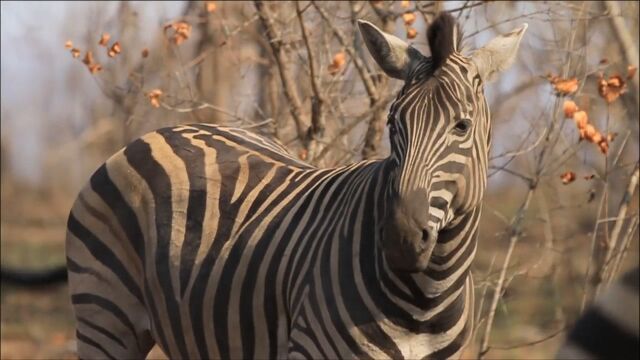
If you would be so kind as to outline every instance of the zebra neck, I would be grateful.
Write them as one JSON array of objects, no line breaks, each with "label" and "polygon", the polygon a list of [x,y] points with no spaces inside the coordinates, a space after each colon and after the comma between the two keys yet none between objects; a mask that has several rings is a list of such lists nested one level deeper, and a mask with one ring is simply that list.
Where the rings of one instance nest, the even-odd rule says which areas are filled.
[{"label": "zebra neck", "polygon": [[[475,249],[475,234],[478,213],[464,218],[454,227],[442,233],[443,243],[436,248],[433,262],[425,273],[395,273],[387,267],[380,245],[385,215],[385,195],[389,178],[389,167],[385,160],[362,163],[339,170],[326,177],[319,186],[307,195],[312,199],[323,199],[323,210],[315,213],[323,215],[323,227],[306,233],[307,255],[298,258],[314,258],[311,272],[291,271],[303,286],[293,286],[291,305],[294,318],[308,307],[317,309],[331,319],[340,318],[339,325],[328,332],[340,338],[357,356],[368,357],[416,358],[435,352],[445,351],[444,358],[456,352],[468,337],[470,326],[467,319],[472,319],[472,286],[467,270]],[[309,206],[306,211],[313,211],[314,206]],[[302,305],[301,299],[309,300]]]}]

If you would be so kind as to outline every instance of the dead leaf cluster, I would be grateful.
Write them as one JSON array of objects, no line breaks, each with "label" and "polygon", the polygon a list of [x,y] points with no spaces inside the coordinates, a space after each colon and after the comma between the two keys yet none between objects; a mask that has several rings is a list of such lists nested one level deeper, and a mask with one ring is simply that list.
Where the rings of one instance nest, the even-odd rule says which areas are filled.
[{"label": "dead leaf cluster", "polygon": [[95,60],[91,51],[87,51],[82,61],[87,67],[92,75],[102,70],[102,66],[98,63]]},{"label": "dead leaf cluster", "polygon": [[216,1],[206,1],[205,5],[207,13],[212,13],[216,11],[217,9],[217,4],[214,2]]},{"label": "dead leaf cluster", "polygon": [[[412,26],[416,20],[416,16],[414,12],[405,12],[402,16],[406,31],[406,35],[408,39],[415,39],[418,33],[416,29]],[[402,1],[400,6],[407,9],[410,5],[410,1]]]},{"label": "dead leaf cluster", "polygon": [[172,29],[172,33],[169,36],[169,38],[174,44],[179,45],[181,44],[189,38],[191,34],[192,28],[191,24],[187,22],[183,21],[176,21],[164,26],[164,31],[166,36],[168,30]]},{"label": "dead leaf cluster", "polygon": [[561,178],[563,184],[566,185],[573,182],[576,178],[576,174],[572,171],[567,171],[560,175],[560,179]]},{"label": "dead leaf cluster", "polygon": [[578,90],[579,83],[578,79],[574,77],[572,78],[562,78],[556,75],[548,74],[547,79],[551,84],[556,92],[559,96],[572,94]]},{"label": "dead leaf cluster", "polygon": [[335,54],[330,65],[328,66],[328,70],[329,74],[334,75],[336,75],[344,66],[346,62],[346,54],[342,51],[340,51]]},{"label": "dead leaf cluster", "polygon": [[109,44],[109,40],[111,39],[111,35],[107,32],[103,33],[98,43],[98,45],[99,45],[106,48],[107,54],[110,58],[113,58],[120,54],[122,49],[120,44],[119,41],[115,41],[110,47]]},{"label": "dead leaf cluster", "polygon": [[571,100],[565,100],[563,106],[564,114],[566,118],[572,118],[580,134],[580,140],[586,140],[598,146],[600,151],[605,155],[608,153],[609,143],[615,138],[616,134],[612,133],[605,135],[598,130],[594,125],[589,122],[588,114],[586,111],[580,110],[576,103]]},{"label": "dead leaf cluster", "polygon": [[159,89],[154,89],[144,94],[149,100],[152,106],[156,108],[160,108],[160,98],[163,94],[163,92]]},{"label": "dead leaf cluster", "polygon": [[[111,35],[109,33],[103,32],[98,42],[98,45],[106,48],[107,54],[111,59],[121,53],[122,49],[119,41],[115,41],[110,47],[109,44],[109,40],[111,39]],[[92,51],[88,50],[82,60],[82,61],[87,67],[91,74],[96,74],[102,70],[102,65],[98,62],[96,60]],[[73,42],[70,40],[66,40],[64,47],[70,50],[72,57],[78,59],[81,53],[81,50],[73,46]]]}]

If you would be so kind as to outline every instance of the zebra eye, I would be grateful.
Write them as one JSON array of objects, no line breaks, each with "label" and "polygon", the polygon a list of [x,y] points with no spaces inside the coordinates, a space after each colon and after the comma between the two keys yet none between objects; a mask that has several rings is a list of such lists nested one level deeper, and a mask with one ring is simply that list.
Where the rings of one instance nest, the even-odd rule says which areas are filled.
[{"label": "zebra eye", "polygon": [[455,132],[456,132],[463,135],[467,133],[471,126],[471,124],[470,120],[466,119],[462,119],[462,120],[457,121],[454,127]]}]

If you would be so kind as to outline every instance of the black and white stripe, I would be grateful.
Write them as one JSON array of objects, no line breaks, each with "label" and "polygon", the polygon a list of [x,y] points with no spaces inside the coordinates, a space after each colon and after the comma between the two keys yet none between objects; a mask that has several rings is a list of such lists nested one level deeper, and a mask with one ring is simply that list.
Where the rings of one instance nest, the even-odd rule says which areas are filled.
[{"label": "black and white stripe", "polygon": [[[406,74],[406,85],[391,108],[392,152],[390,158],[329,169],[317,169],[295,159],[280,145],[243,130],[204,124],[187,125],[161,129],[139,138],[111,158],[96,171],[75,202],[68,220],[67,253],[71,297],[77,319],[78,352],[81,358],[143,358],[156,342],[170,358],[447,358],[459,355],[471,332],[473,315],[473,282],[468,270],[475,253],[482,193],[486,183],[489,117],[478,70],[472,61],[457,53],[455,22],[449,15],[440,15],[429,34],[430,44],[450,44],[448,52],[433,51],[434,58],[419,57],[417,63],[403,62],[412,69],[396,69],[398,74]],[[365,40],[384,35],[376,29],[366,29]],[[470,126],[464,131],[454,128],[461,121]],[[416,222],[403,219],[401,215],[416,217]],[[372,50],[375,59],[383,56]]]}]

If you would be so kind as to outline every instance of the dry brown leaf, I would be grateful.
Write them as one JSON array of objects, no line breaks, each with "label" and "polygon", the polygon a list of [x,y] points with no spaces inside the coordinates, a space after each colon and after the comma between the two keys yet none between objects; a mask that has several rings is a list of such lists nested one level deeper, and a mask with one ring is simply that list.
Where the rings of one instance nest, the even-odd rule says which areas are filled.
[{"label": "dry brown leaf", "polygon": [[149,55],[149,50],[148,48],[144,48],[141,53],[142,58],[147,58]]},{"label": "dry brown leaf", "polygon": [[412,27],[408,27],[407,30],[406,35],[408,39],[414,39],[417,35],[418,34],[416,29]]},{"label": "dry brown leaf", "polygon": [[207,1],[206,4],[206,11],[210,13],[212,13],[216,11],[217,10],[217,6],[215,2],[213,1]]},{"label": "dry brown leaf", "polygon": [[566,118],[572,118],[575,112],[579,110],[578,107],[574,101],[570,100],[565,100],[563,104],[563,108],[564,112]]},{"label": "dry brown leaf", "polygon": [[583,129],[584,131],[584,138],[588,140],[589,141],[593,141],[593,139],[595,135],[597,132],[595,128],[592,124],[586,124]]},{"label": "dry brown leaf", "polygon": [[85,65],[90,66],[94,64],[94,60],[93,55],[91,51],[87,51],[82,61]]},{"label": "dry brown leaf", "polygon": [[564,173],[560,176],[562,183],[566,185],[575,181],[576,177],[575,173],[571,171],[568,171]]},{"label": "dry brown leaf", "polygon": [[415,14],[411,12],[407,12],[409,13],[404,13],[402,16],[404,22],[406,26],[410,26],[415,22],[416,18]]},{"label": "dry brown leaf", "polygon": [[578,88],[578,82],[577,78],[571,78],[573,79],[568,79],[559,81],[554,84],[554,87],[557,92],[563,94],[570,94],[575,92]]},{"label": "dry brown leaf", "polygon": [[172,29],[173,33],[170,37],[170,39],[174,44],[179,45],[181,44],[189,38],[191,33],[192,27],[189,23],[182,21],[178,21],[180,22],[175,22],[165,25],[164,29],[165,35],[168,29]]},{"label": "dry brown leaf", "polygon": [[112,58],[121,53],[121,46],[119,42],[117,40],[111,47],[108,52],[108,56]]},{"label": "dry brown leaf", "polygon": [[163,92],[159,89],[154,89],[149,92],[145,94],[149,99],[152,106],[158,108],[160,107],[160,97],[162,96]]},{"label": "dry brown leaf", "polygon": [[299,158],[304,161],[305,160],[306,160],[308,156],[308,151],[304,148],[299,151]]},{"label": "dry brown leaf", "polygon": [[624,94],[627,90],[626,83],[621,76],[617,75],[613,76],[606,80],[601,73],[598,84],[599,95],[609,104],[615,101],[620,95]]},{"label": "dry brown leaf", "polygon": [[579,139],[581,140],[585,139],[585,132],[584,128],[579,128]]},{"label": "dry brown leaf", "polygon": [[555,76],[550,75],[547,77],[549,81],[553,86],[555,90],[558,95],[567,95],[576,92],[578,88],[579,83],[577,78],[572,78],[566,79]]},{"label": "dry brown leaf", "polygon": [[603,139],[603,141],[599,142],[598,145],[600,149],[601,152],[606,155],[608,154],[609,146],[608,141],[607,143],[606,139]]},{"label": "dry brown leaf", "polygon": [[101,46],[105,46],[106,47],[111,36],[110,35],[110,34],[105,32],[105,33],[102,34],[98,44]]},{"label": "dry brown leaf", "polygon": [[76,48],[73,48],[69,51],[71,52],[73,58],[79,58],[79,57],[81,53],[81,51],[80,50]]},{"label": "dry brown leaf", "polygon": [[73,44],[71,40],[67,40],[65,43],[64,47],[67,49],[71,49],[73,48]]},{"label": "dry brown leaf", "polygon": [[328,66],[328,70],[331,75],[334,75],[338,73],[342,68],[346,62],[346,55],[344,52],[340,51],[333,56],[332,63]]},{"label": "dry brown leaf", "polygon": [[588,123],[588,116],[586,112],[584,111],[577,111],[573,113],[573,119],[578,129],[584,129],[584,128]]},{"label": "dry brown leaf", "polygon": [[93,64],[88,65],[88,68],[91,74],[95,74],[103,69],[101,65],[96,63],[91,63]]}]

